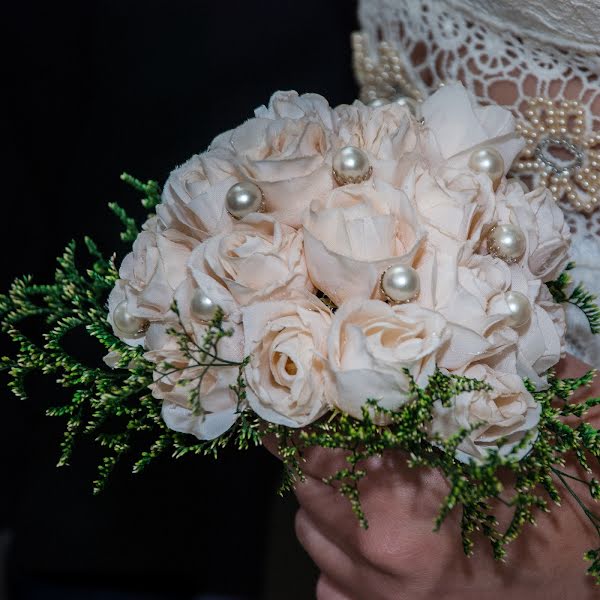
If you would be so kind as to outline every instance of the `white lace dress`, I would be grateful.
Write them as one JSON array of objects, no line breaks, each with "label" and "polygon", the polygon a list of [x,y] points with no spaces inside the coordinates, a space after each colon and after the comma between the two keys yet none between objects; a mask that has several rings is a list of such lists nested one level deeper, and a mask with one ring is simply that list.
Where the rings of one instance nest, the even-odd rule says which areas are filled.
[{"label": "white lace dress", "polygon": [[[459,80],[484,103],[500,100],[517,116],[528,145],[524,154],[513,167],[514,174],[525,179],[529,185],[547,184],[565,210],[573,235],[574,280],[584,282],[590,291],[600,295],[600,208],[600,156],[600,0],[359,0],[360,31],[353,37],[355,70],[362,87],[362,99],[368,101],[403,93],[421,99],[446,82]],[[600,368],[600,336],[591,336],[585,316],[576,307],[569,307],[569,351],[590,364]]]}]

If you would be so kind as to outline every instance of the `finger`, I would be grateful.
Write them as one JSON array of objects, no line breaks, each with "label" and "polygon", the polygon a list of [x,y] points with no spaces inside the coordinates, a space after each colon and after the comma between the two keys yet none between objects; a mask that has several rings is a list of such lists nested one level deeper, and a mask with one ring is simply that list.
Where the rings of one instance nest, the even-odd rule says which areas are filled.
[{"label": "finger", "polygon": [[316,600],[358,600],[353,598],[340,590],[340,588],[333,583],[330,578],[324,575],[321,575],[318,581],[316,589]]},{"label": "finger", "polygon": [[382,486],[362,494],[363,505],[369,524],[367,531],[360,526],[347,498],[342,497],[339,492],[312,478],[307,478],[306,482],[296,487],[296,494],[303,511],[316,529],[354,561],[360,561],[382,577],[399,577],[413,572],[416,556],[423,548],[435,548],[437,554],[454,553],[457,540],[455,529],[445,525],[439,533],[433,533],[433,520],[438,507],[434,505],[428,507],[428,501],[422,498],[416,508],[411,499],[404,496],[404,490],[389,490]]},{"label": "finger", "polygon": [[361,562],[352,558],[321,532],[304,510],[300,509],[296,515],[295,526],[298,540],[322,573],[330,580],[338,582],[343,581],[345,589],[352,588],[357,572],[362,569]]},{"label": "finger", "polygon": [[[300,508],[296,520],[296,530],[299,541],[321,571],[325,581],[321,584],[324,588],[323,599],[329,600],[325,592],[338,593],[331,599],[358,600],[381,600],[391,598],[398,600],[406,600],[410,595],[404,595],[406,586],[403,579],[396,576],[391,577],[359,558],[355,558],[335,544],[314,525],[307,513]],[[317,595],[318,599],[322,597]]]}]

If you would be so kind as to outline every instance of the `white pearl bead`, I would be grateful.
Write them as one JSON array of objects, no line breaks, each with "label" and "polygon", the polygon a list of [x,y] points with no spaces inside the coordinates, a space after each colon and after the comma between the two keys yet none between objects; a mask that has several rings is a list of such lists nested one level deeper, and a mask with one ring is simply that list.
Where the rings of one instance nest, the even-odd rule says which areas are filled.
[{"label": "white pearl bead", "polygon": [[385,105],[388,104],[388,101],[382,98],[374,98],[374,99],[368,102],[368,107],[369,106],[373,108],[377,108]]},{"label": "white pearl bead", "polygon": [[362,150],[354,146],[345,146],[338,151],[334,156],[332,164],[334,177],[339,185],[345,185],[351,183],[360,183],[367,180],[371,176],[372,170],[367,154]]},{"label": "white pearl bead", "polygon": [[122,333],[126,335],[134,336],[142,333],[147,322],[143,319],[133,315],[127,310],[127,302],[125,299],[116,306],[112,316],[115,327]]},{"label": "white pearl bead", "polygon": [[521,229],[514,225],[510,224],[498,224],[490,231],[489,238],[489,250],[491,254],[507,262],[511,263],[517,261],[524,253],[526,246],[526,239]]},{"label": "white pearl bead", "polygon": [[233,185],[228,191],[226,195],[225,202],[226,208],[230,215],[237,219],[241,219],[252,213],[261,211],[263,206],[263,195],[261,190],[257,185],[250,181],[243,181]]},{"label": "white pearl bead", "polygon": [[505,296],[509,311],[509,316],[507,320],[510,326],[516,328],[523,326],[531,319],[531,306],[527,297],[520,292],[510,291]]},{"label": "white pearl bead", "polygon": [[412,115],[419,119],[421,116],[420,104],[417,101],[410,97],[401,95],[397,95],[391,100],[395,103],[401,106],[404,106],[408,108]]},{"label": "white pearl bead", "polygon": [[469,161],[469,167],[475,171],[485,173],[491,178],[495,189],[499,184],[504,173],[505,166],[501,155],[495,148],[489,147],[485,147],[474,151],[471,155]]},{"label": "white pearl bead", "polygon": [[201,321],[208,322],[214,318],[216,311],[218,307],[209,296],[207,296],[200,288],[193,294],[190,306],[190,310],[193,316],[197,318]]},{"label": "white pearl bead", "polygon": [[381,289],[386,298],[391,302],[400,303],[407,302],[414,298],[419,294],[420,288],[419,276],[416,270],[410,266],[402,265],[393,265],[384,272],[381,279]]}]

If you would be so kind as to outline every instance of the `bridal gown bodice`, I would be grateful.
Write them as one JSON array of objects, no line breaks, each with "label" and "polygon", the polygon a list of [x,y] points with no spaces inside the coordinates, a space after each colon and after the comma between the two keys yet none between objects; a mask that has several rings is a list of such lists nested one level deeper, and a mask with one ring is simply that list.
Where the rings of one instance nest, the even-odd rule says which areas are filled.
[{"label": "bridal gown bodice", "polygon": [[[502,88],[502,103],[512,110],[526,132],[530,132],[532,147],[537,153],[547,136],[546,144],[557,142],[570,160],[557,159],[560,181],[548,180],[549,165],[536,162],[534,152],[512,168],[530,185],[549,185],[564,209],[572,231],[572,256],[578,267],[572,272],[574,281],[582,281],[590,291],[600,295],[600,134],[600,85],[600,45],[597,40],[600,29],[600,0],[428,0],[359,0],[359,16],[361,31],[353,37],[355,70],[362,87],[361,98],[366,101],[401,90],[420,100],[448,81],[460,80],[483,103],[495,102]],[[569,323],[568,351],[596,367],[600,367],[600,336],[591,335],[585,316],[577,308],[569,306],[567,312]],[[555,129],[551,120],[538,119],[537,108],[529,104],[534,97],[566,112],[562,129]]]}]

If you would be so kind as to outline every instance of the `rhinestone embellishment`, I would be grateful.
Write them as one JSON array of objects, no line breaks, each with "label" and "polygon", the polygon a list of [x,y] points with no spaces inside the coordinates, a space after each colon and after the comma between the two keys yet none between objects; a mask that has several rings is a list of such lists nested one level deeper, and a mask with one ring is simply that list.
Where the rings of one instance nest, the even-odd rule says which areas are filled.
[{"label": "rhinestone embellishment", "polygon": [[600,201],[600,134],[589,132],[586,126],[586,115],[583,106],[575,100],[554,100],[543,98],[533,98],[528,100],[527,105],[523,113],[523,119],[517,126],[517,131],[525,138],[526,146],[521,155],[513,165],[512,170],[514,175],[521,178],[529,177],[534,186],[544,185],[549,188],[557,202],[568,203],[577,211],[589,213],[596,209]]},{"label": "rhinestone embellishment", "polygon": [[[538,160],[545,165],[546,169],[551,171],[556,174],[572,174],[574,170],[582,167],[584,160],[584,154],[581,148],[570,142],[565,139],[557,138],[544,138],[537,146],[535,150],[535,155]],[[563,149],[570,157],[568,158],[556,157],[549,151],[554,148]]]}]

